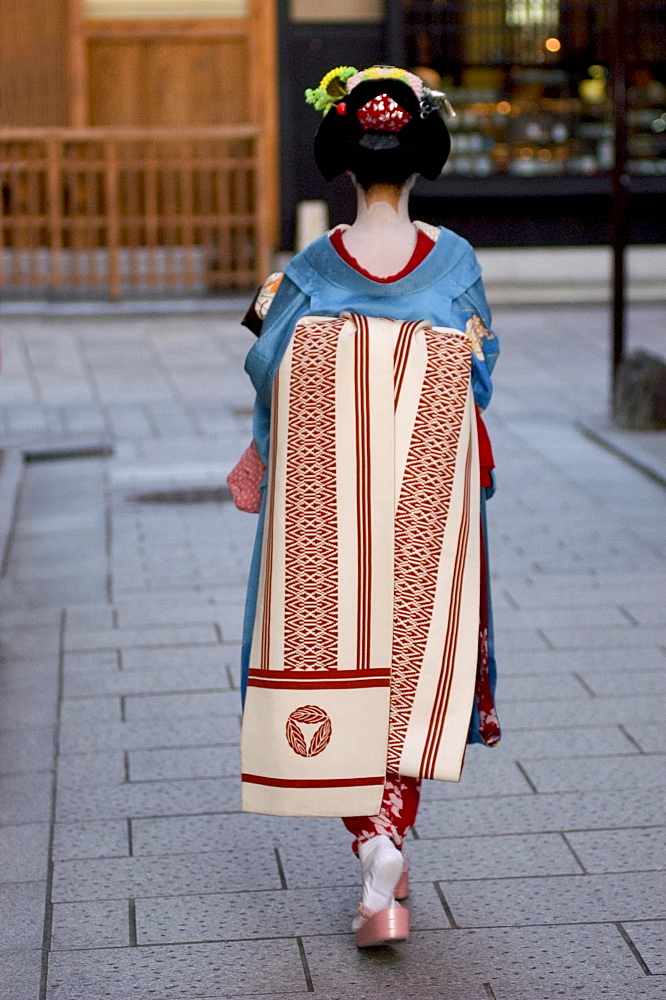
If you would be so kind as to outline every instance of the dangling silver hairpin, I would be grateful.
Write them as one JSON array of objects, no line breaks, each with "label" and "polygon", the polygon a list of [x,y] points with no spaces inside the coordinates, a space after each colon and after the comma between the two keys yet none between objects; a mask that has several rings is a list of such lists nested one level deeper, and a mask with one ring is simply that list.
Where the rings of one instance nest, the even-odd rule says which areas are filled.
[{"label": "dangling silver hairpin", "polygon": [[425,118],[437,108],[444,115],[448,117],[456,117],[456,113],[444,92],[436,91],[424,87],[424,95],[420,102],[421,112],[421,118]]}]

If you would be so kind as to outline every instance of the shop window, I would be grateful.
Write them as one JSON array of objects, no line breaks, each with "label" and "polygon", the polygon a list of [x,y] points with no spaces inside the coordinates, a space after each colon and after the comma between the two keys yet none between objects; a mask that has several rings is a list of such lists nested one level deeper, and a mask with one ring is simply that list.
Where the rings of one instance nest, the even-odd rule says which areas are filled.
[{"label": "shop window", "polygon": [[559,21],[559,0],[507,0],[505,19],[507,25],[514,26],[537,25],[555,27]]},{"label": "shop window", "polygon": [[324,2],[320,0],[290,0],[290,18],[293,22],[316,23],[346,23],[355,22],[380,23],[384,18],[386,6],[386,0],[328,0]]},{"label": "shop window", "polygon": [[[612,24],[609,6],[596,0],[403,0],[407,66],[422,76],[431,87],[445,90],[458,115],[448,122],[452,135],[452,153],[445,169],[447,174],[484,177],[501,173],[521,177],[607,174],[613,168],[614,146],[609,70]],[[633,0],[631,26],[626,38],[628,65],[629,174],[666,177],[666,0]]]},{"label": "shop window", "polygon": [[244,17],[247,13],[247,0],[83,0],[84,16],[91,18],[120,19],[209,18]]}]

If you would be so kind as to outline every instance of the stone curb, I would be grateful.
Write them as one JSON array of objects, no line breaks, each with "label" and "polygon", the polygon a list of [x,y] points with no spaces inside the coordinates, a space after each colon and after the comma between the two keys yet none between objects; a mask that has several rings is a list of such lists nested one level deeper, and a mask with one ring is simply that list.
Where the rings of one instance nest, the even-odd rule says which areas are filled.
[{"label": "stone curb", "polygon": [[13,525],[17,498],[22,478],[23,464],[23,455],[20,448],[10,448],[0,451],[0,574],[4,571],[6,556]]},{"label": "stone curb", "polygon": [[[661,485],[666,487],[666,462],[657,455],[651,454],[635,442],[635,434],[640,432],[620,431],[600,419],[598,423],[593,421],[576,421],[576,426],[586,437],[610,451],[617,456]],[[661,435],[666,442],[666,432],[655,431],[651,434],[657,436]],[[646,434],[641,434],[641,438],[645,438]]]},{"label": "stone curb", "polygon": [[0,576],[4,571],[5,563],[13,526],[17,499],[22,479],[24,461],[45,461],[65,459],[109,456],[113,454],[113,443],[107,439],[74,436],[56,440],[0,441]]}]

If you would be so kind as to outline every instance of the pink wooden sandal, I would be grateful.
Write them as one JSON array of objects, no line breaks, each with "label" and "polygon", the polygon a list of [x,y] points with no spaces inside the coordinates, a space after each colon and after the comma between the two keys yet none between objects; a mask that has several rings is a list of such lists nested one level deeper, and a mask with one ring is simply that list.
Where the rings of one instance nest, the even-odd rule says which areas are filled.
[{"label": "pink wooden sandal", "polygon": [[363,948],[372,947],[388,943],[408,940],[410,935],[409,910],[396,903],[373,914],[369,913],[364,905],[360,904],[358,910],[361,921],[355,928],[357,948]]}]

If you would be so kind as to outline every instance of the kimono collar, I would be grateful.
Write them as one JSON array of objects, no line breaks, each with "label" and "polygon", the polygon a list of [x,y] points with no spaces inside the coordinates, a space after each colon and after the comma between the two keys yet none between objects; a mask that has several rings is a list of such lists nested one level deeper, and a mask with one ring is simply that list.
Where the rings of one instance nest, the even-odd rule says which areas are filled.
[{"label": "kimono collar", "polygon": [[479,278],[481,270],[470,244],[461,237],[441,226],[439,238],[424,260],[412,271],[403,277],[390,283],[377,282],[363,275],[340,257],[326,234],[316,240],[290,261],[284,272],[304,293],[311,295],[323,280],[351,292],[356,292],[368,297],[387,298],[422,291],[445,279],[449,297],[460,295]]}]

